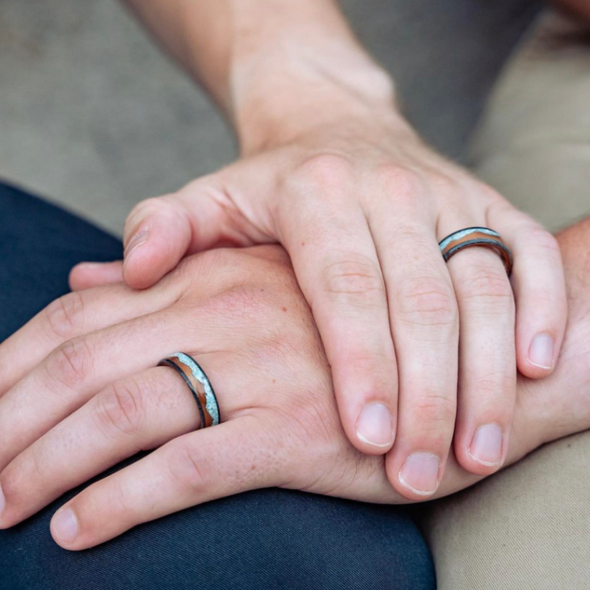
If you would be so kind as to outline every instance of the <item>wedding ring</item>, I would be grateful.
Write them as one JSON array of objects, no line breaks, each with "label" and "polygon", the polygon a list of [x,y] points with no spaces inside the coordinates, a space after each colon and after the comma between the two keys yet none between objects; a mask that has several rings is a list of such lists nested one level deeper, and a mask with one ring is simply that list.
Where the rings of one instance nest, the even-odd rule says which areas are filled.
[{"label": "wedding ring", "polygon": [[167,366],[172,368],[178,372],[189,388],[197,404],[201,418],[201,428],[204,428],[216,425],[220,423],[220,414],[218,402],[211,383],[203,370],[197,362],[189,355],[185,353],[179,352],[173,354],[159,362],[157,366]]},{"label": "wedding ring", "polygon": [[491,229],[483,227],[470,227],[454,232],[438,243],[445,262],[461,250],[472,247],[482,247],[490,249],[501,257],[509,277],[511,273],[513,265],[513,257],[511,252],[502,239],[499,233]]}]

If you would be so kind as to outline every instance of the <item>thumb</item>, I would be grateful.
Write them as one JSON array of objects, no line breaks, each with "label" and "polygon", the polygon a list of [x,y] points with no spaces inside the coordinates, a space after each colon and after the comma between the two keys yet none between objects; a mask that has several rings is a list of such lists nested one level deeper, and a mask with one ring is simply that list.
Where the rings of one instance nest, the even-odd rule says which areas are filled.
[{"label": "thumb", "polygon": [[176,266],[182,258],[188,254],[225,244],[242,245],[239,234],[227,230],[231,213],[226,201],[230,201],[220,188],[214,184],[213,177],[206,177],[193,182],[176,193],[146,200],[138,204],[132,211],[126,221],[124,233],[124,253],[123,276],[125,282],[132,288],[143,289],[153,285]]}]

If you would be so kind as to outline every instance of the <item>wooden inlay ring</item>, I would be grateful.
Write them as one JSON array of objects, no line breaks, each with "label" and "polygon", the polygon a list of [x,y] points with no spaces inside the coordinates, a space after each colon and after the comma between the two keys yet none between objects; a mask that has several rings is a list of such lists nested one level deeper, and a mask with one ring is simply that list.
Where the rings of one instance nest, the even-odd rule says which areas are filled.
[{"label": "wooden inlay ring", "polygon": [[480,227],[473,227],[460,230],[449,235],[438,244],[445,262],[448,262],[452,256],[464,249],[474,247],[484,247],[492,250],[499,255],[503,262],[509,277],[513,267],[513,258],[511,252],[502,239],[500,234],[488,228]]},{"label": "wooden inlay ring", "polygon": [[167,366],[176,370],[183,379],[189,388],[197,404],[201,420],[201,428],[205,428],[211,426],[219,424],[220,420],[219,406],[211,384],[208,378],[198,363],[191,357],[185,353],[176,353],[159,362],[158,366]]}]

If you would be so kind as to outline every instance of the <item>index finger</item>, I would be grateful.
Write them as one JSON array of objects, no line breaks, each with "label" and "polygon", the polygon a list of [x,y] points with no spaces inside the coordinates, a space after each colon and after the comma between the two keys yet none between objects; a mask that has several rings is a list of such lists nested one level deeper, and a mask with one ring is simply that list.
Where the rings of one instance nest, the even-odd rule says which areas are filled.
[{"label": "index finger", "polygon": [[337,218],[316,213],[314,221],[302,222],[289,249],[295,271],[303,292],[312,309],[332,371],[335,393],[343,427],[351,443],[363,453],[382,454],[388,451],[394,442],[397,410],[397,366],[389,322],[385,287],[376,251],[364,216],[351,209],[340,211]]}]

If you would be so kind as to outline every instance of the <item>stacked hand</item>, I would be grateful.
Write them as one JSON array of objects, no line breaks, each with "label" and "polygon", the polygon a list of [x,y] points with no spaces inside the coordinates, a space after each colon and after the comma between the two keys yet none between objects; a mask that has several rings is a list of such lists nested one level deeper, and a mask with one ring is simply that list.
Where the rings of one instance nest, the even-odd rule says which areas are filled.
[{"label": "stacked hand", "polygon": [[[338,419],[328,366],[310,312],[300,292],[286,255],[276,246],[243,250],[219,250],[189,257],[153,288],[136,292],[118,283],[76,292],[56,301],[0,346],[0,483],[4,496],[0,525],[3,529],[18,523],[70,489],[141,450],[155,449],[151,454],[86,488],[57,512],[52,521],[52,534],[58,543],[67,549],[81,549],[99,544],[140,523],[223,496],[265,486],[279,486],[371,502],[392,503],[405,502],[390,486],[383,457],[363,455],[349,444]],[[567,369],[542,382],[521,382],[508,462],[513,462],[543,442],[590,426],[590,409],[582,401],[588,390],[587,368],[590,334],[578,320],[586,314],[580,295],[578,300],[561,363]],[[155,367],[160,359],[182,349],[202,365],[215,386],[222,413],[223,424],[199,431],[199,414],[193,398],[179,375],[168,367]],[[437,497],[464,487],[479,479],[461,468],[451,454]],[[71,281],[82,282],[76,270]]]},{"label": "stacked hand", "polygon": [[[565,289],[559,250],[554,237],[488,187],[426,148],[393,109],[367,104],[340,91],[327,110],[317,106],[315,115],[292,118],[296,132],[260,143],[260,132],[245,140],[246,157],[218,173],[198,180],[174,194],[142,202],[128,217],[125,233],[126,249],[123,276],[129,286],[140,289],[156,283],[186,255],[221,244],[246,245],[281,241],[291,257],[298,283],[313,312],[331,369],[342,424],[350,442],[365,454],[387,454],[387,473],[395,490],[411,500],[435,494],[452,446],[461,466],[477,475],[488,475],[502,466],[507,453],[515,402],[517,369],[531,379],[551,374],[559,354],[566,318]],[[487,226],[499,232],[515,257],[511,284],[499,255],[481,247],[462,251],[445,264],[437,243],[450,233],[471,226]],[[78,276],[83,285],[121,277],[120,267],[79,269]]]}]

